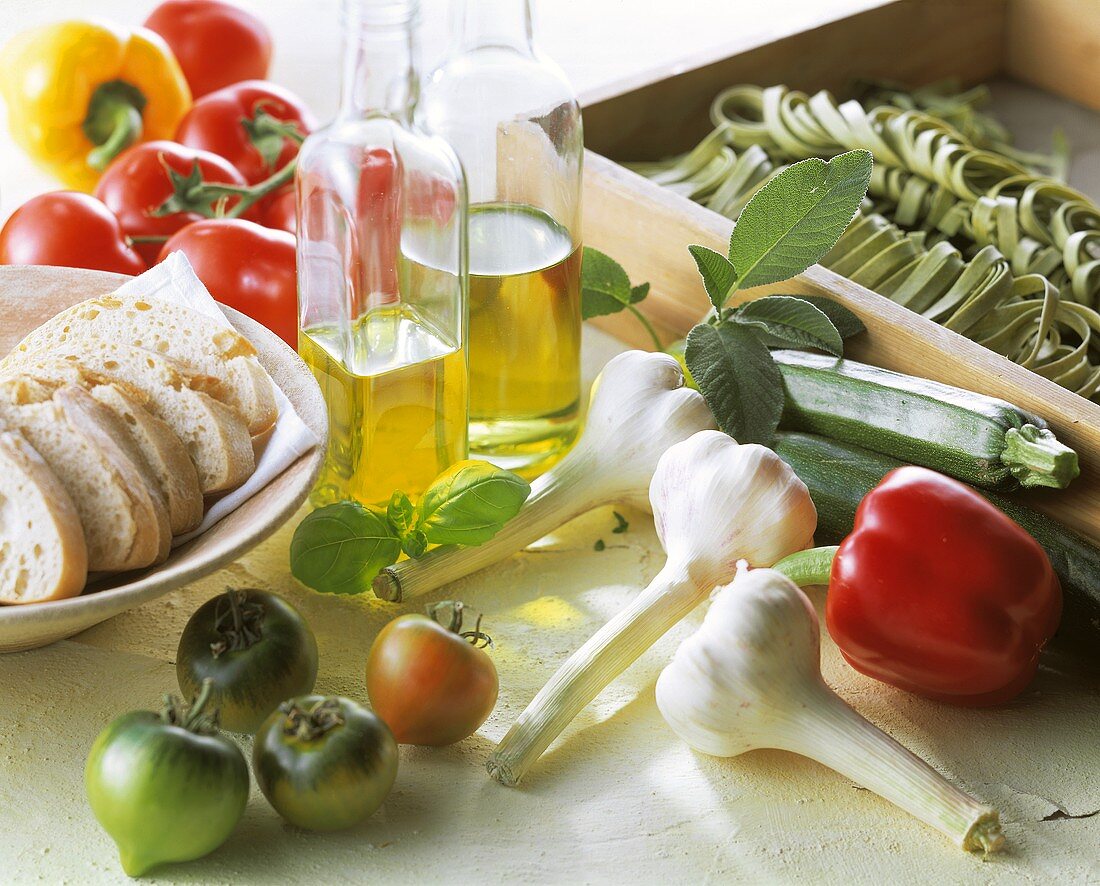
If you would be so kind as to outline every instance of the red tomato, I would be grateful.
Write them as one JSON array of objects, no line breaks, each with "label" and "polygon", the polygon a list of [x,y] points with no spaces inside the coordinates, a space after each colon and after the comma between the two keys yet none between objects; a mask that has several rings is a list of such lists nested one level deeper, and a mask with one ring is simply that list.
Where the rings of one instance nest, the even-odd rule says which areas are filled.
[{"label": "red tomato", "polygon": [[268,227],[286,231],[292,234],[296,234],[296,218],[297,214],[296,193],[294,186],[288,186],[276,192],[261,203],[264,207],[261,222]]},{"label": "red tomato", "polygon": [[217,0],[167,0],[154,9],[145,22],[145,26],[163,37],[179,62],[194,97],[198,98],[222,87],[244,80],[265,78],[270,64],[272,41],[270,31],[254,14],[235,5]]},{"label": "red tomato", "polygon": [[[120,155],[107,169],[96,186],[94,193],[118,218],[126,234],[131,237],[170,236],[187,225],[205,217],[197,212],[179,212],[156,218],[152,213],[173,195],[173,188],[165,166],[186,177],[197,163],[203,180],[208,183],[215,182],[244,187],[248,184],[241,175],[228,161],[214,154],[166,141],[152,141],[133,146]],[[155,262],[161,247],[161,242],[139,243],[135,247],[150,264]],[[226,205],[231,207],[237,201],[231,200]]]},{"label": "red tomato", "polygon": [[486,720],[496,704],[498,689],[498,677],[494,664],[484,650],[474,646],[465,638],[427,616],[412,614],[398,617],[385,626],[376,639],[369,653],[366,678],[368,695],[373,709],[390,728],[399,743],[439,746],[451,744],[470,736]]},{"label": "red tomato", "polygon": [[73,191],[56,191],[34,197],[15,211],[0,232],[0,264],[48,265],[108,271],[136,276],[148,269],[146,264],[128,241],[119,221],[101,201],[90,195]]},{"label": "red tomato", "polygon": [[266,228],[244,219],[208,219],[189,225],[171,237],[164,245],[158,260],[162,261],[172,252],[179,250],[184,252],[198,276],[217,300],[246,314],[277,334],[293,348],[297,348],[297,294],[295,240],[289,233]]},{"label": "red tomato", "polygon": [[254,119],[260,110],[282,122],[293,124],[300,133],[306,135],[317,125],[309,110],[297,96],[276,84],[254,80],[248,80],[220,89],[199,99],[181,121],[175,137],[182,144],[214,153],[228,160],[252,184],[260,182],[282,167],[297,154],[298,146],[293,140],[273,134],[252,138],[243,121]]}]

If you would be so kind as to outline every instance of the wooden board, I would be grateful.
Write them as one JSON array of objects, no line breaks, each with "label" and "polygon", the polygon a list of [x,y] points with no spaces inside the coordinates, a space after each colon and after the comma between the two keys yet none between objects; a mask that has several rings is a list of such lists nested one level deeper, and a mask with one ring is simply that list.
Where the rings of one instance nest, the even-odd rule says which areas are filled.
[{"label": "wooden board", "polygon": [[877,77],[918,85],[957,76],[965,85],[991,79],[1003,69],[1006,28],[1006,0],[892,0],[880,6],[798,33],[775,33],[747,42],[732,34],[726,50],[685,58],[671,75],[667,68],[651,71],[582,96],[587,147],[613,159],[655,159],[690,148],[711,129],[709,110],[713,97],[725,87],[740,83],[767,85],[782,83],[801,90],[828,89],[844,95],[858,77]]},{"label": "wooden board", "polygon": [[[1000,397],[1046,418],[1062,440],[1079,451],[1083,474],[1067,491],[1030,491],[1020,498],[1100,542],[1100,405],[1095,404],[900,306],[817,265],[796,279],[739,293],[740,300],[778,293],[825,295],[852,308],[867,325],[867,333],[851,340],[846,355],[861,361]],[[635,284],[649,280],[652,292],[639,307],[657,328],[666,344],[683,337],[710,307],[687,246],[698,243],[725,253],[733,222],[590,152],[585,158],[584,242],[618,259]],[[652,348],[647,336],[628,312],[591,321],[639,348]]]},{"label": "wooden board", "polygon": [[1012,77],[1074,100],[1088,107],[1100,110],[1100,5],[1094,0],[1010,0],[1007,13],[1004,71]]},{"label": "wooden board", "polygon": [[[113,577],[82,596],[53,602],[0,608],[0,653],[40,646],[71,635],[222,568],[268,537],[298,510],[311,489],[324,457],[324,447],[319,447],[299,459],[246,502],[199,537],[173,550],[168,560],[155,568]],[[85,299],[110,292],[130,278],[102,272],[49,267],[0,266],[0,356],[6,353],[29,332],[63,309]],[[324,401],[312,375],[293,350],[260,324],[231,309],[223,309],[233,325],[255,345],[261,362],[307,424],[322,440],[328,431]]]}]

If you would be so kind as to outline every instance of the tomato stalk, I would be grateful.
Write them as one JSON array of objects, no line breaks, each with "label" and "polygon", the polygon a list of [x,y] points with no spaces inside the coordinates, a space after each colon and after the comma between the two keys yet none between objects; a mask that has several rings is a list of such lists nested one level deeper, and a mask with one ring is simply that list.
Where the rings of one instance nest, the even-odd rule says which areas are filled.
[{"label": "tomato stalk", "polygon": [[[465,640],[476,648],[489,648],[493,646],[492,638],[480,630],[483,617],[479,612],[473,631],[462,631],[465,612],[465,605],[459,601],[443,601],[426,607],[427,614],[431,619]],[[444,618],[450,619],[444,622]]]},{"label": "tomato stalk", "polygon": [[213,694],[213,680],[205,679],[196,698],[189,706],[176,696],[166,694],[163,699],[163,705],[160,716],[164,724],[176,726],[190,732],[202,735],[211,735],[217,733],[217,710],[207,712],[206,708]]},{"label": "tomato stalk", "polygon": [[279,710],[286,715],[283,725],[283,734],[305,742],[315,741],[334,728],[345,725],[345,721],[339,701],[336,697],[326,697],[307,707],[303,706],[298,699],[291,700],[280,706]]},{"label": "tomato stalk", "polygon": [[[239,218],[258,202],[293,181],[297,164],[296,157],[266,179],[252,186],[241,186],[204,182],[197,163],[186,177],[165,166],[166,171],[173,186],[174,195],[150,213],[156,217],[161,217],[181,212],[194,212],[208,219],[221,218]],[[225,209],[226,201],[238,197],[234,207]]]},{"label": "tomato stalk", "polygon": [[262,628],[265,611],[262,603],[257,600],[250,599],[246,590],[228,588],[218,604],[214,622],[214,629],[219,636],[218,640],[210,644],[211,653],[215,659],[226,652],[248,649],[261,640],[263,635]]}]

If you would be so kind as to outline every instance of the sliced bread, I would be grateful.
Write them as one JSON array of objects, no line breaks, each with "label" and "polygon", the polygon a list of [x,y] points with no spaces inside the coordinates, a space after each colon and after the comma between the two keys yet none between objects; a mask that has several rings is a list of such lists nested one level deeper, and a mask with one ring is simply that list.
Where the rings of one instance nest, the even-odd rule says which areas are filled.
[{"label": "sliced bread", "polygon": [[164,300],[108,295],[83,302],[60,313],[32,332],[16,347],[15,353],[43,352],[94,341],[127,344],[146,349],[182,362],[191,372],[210,377],[213,381],[207,393],[237,409],[245,418],[252,436],[263,434],[271,428],[278,416],[273,383],[258,361],[255,349],[247,339],[197,311]]},{"label": "sliced bread", "polygon": [[42,458],[18,432],[0,432],[0,604],[21,604],[55,600],[78,595],[85,586],[87,572],[87,553],[83,531],[75,505],[63,486]]},{"label": "sliced bread", "polygon": [[162,560],[171,541],[166,508],[159,494],[144,477],[125,432],[111,427],[113,413],[80,387],[69,385],[54,388],[28,378],[7,378],[0,382],[0,420],[8,430],[17,429],[41,456],[69,494],[79,515],[87,548],[89,571],[117,572],[146,567]]},{"label": "sliced bread", "polygon": [[182,441],[198,475],[202,494],[214,494],[236,488],[251,475],[255,467],[255,457],[247,425],[239,413],[193,386],[203,384],[203,380],[184,372],[176,361],[137,347],[98,342],[76,349],[70,342],[53,355],[14,351],[0,365],[4,371],[22,371],[38,376],[44,375],[79,384],[78,379],[108,380],[141,393],[144,408],[167,424]]},{"label": "sliced bread", "polygon": [[90,391],[95,398],[114,412],[124,422],[126,430],[149,469],[166,502],[172,536],[181,535],[197,527],[203,521],[204,503],[197,471],[181,439],[166,423],[152,414],[126,393],[123,388],[113,384],[93,386]]}]

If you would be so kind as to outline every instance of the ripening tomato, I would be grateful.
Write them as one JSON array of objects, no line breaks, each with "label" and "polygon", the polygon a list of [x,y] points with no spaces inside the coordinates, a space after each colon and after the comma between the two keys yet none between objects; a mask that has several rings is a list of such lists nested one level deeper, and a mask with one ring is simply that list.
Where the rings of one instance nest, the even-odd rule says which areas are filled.
[{"label": "ripening tomato", "polygon": [[262,793],[281,816],[298,827],[322,832],[352,827],[376,812],[392,788],[398,769],[398,747],[389,729],[375,714],[348,698],[311,695],[288,700],[266,720],[254,739],[253,768]]},{"label": "ripening tomato", "polygon": [[34,197],[15,211],[0,231],[0,264],[48,265],[99,270],[132,275],[137,275],[147,270],[147,265],[128,240],[116,216],[99,200],[88,194],[72,191],[54,191]]},{"label": "ripening tomato", "polygon": [[296,234],[297,215],[297,198],[294,186],[289,186],[278,190],[275,194],[268,198],[262,212],[261,222],[264,226],[286,231],[292,234]]},{"label": "ripening tomato", "polygon": [[297,295],[295,239],[291,234],[239,219],[208,219],[191,224],[174,235],[163,246],[158,261],[163,261],[170,253],[178,250],[184,252],[199,278],[217,300],[244,313],[276,333],[293,348],[297,348]]},{"label": "ripening tomato", "polygon": [[118,846],[121,865],[127,874],[136,878],[161,863],[195,860],[217,849],[233,831],[245,810],[249,791],[248,767],[239,747],[216,731],[215,716],[204,711],[209,696],[200,696],[190,710],[172,698],[162,712],[136,711],[118,717],[97,736],[85,764],[85,784],[88,800],[96,818]]},{"label": "ripening tomato", "polygon": [[[193,173],[196,165],[203,181],[243,187],[247,184],[242,175],[227,161],[218,155],[166,141],[152,141],[132,146],[112,162],[97,183],[94,193],[118,218],[126,234],[132,238],[168,237],[188,225],[205,217],[201,212],[184,210],[158,217],[154,214],[175,192],[168,169],[186,178]],[[155,263],[163,242],[143,242],[139,239],[135,247],[148,263]],[[187,206],[186,195],[181,195],[182,205]],[[229,200],[226,205],[231,208],[237,200]]]},{"label": "ripening tomato", "polygon": [[495,708],[498,692],[498,677],[494,664],[484,650],[471,643],[484,635],[460,634],[461,620],[448,627],[425,615],[411,614],[398,617],[385,626],[376,639],[369,653],[366,678],[368,695],[373,709],[390,728],[399,743],[438,746],[452,744],[474,733]]},{"label": "ripening tomato", "polygon": [[272,37],[266,25],[252,13],[238,6],[218,0],[167,0],[154,9],[144,23],[146,27],[160,35],[167,42],[183,71],[194,98],[198,98],[230,84],[249,79],[263,79],[267,76],[272,50]]},{"label": "ripening tomato", "polygon": [[273,130],[264,131],[265,116],[290,125],[305,137],[315,128],[316,122],[304,102],[287,89],[266,81],[248,80],[222,88],[197,100],[181,121],[175,139],[182,144],[214,153],[229,161],[251,185],[263,181],[295,157],[298,150],[298,142]]},{"label": "ripening tomato", "polygon": [[206,678],[212,680],[211,703],[218,708],[221,726],[230,732],[254,733],[283,700],[312,691],[318,670],[318,654],[316,640],[308,625],[294,607],[277,595],[262,590],[230,588],[227,592],[207,601],[190,618],[180,638],[176,660],[177,679],[184,696],[196,695]]}]

